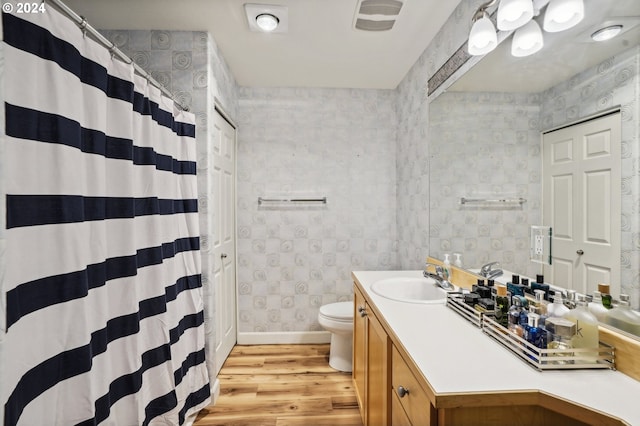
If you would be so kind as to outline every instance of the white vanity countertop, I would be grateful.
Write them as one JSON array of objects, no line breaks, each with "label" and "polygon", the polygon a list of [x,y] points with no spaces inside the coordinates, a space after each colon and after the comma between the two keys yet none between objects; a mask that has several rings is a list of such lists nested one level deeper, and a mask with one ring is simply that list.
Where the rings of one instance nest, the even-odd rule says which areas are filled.
[{"label": "white vanity countertop", "polygon": [[422,277],[422,271],[353,271],[354,275],[364,288],[368,297],[382,315],[437,394],[473,392],[505,392],[531,390],[538,390],[608,414],[632,425],[640,425],[640,382],[619,372],[610,370],[555,370],[538,372],[446,306],[399,302],[384,298],[370,291],[371,284],[381,279],[397,277]]}]

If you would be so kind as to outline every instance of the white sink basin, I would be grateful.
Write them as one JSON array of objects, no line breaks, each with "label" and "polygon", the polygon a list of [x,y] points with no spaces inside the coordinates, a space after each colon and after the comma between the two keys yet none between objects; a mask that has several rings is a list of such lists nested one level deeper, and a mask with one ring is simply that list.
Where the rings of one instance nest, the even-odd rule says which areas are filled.
[{"label": "white sink basin", "polygon": [[444,304],[446,301],[446,291],[439,287],[434,279],[423,277],[425,278],[421,278],[398,277],[381,280],[376,282],[371,285],[371,291],[380,296],[392,300],[411,303],[436,304]]}]

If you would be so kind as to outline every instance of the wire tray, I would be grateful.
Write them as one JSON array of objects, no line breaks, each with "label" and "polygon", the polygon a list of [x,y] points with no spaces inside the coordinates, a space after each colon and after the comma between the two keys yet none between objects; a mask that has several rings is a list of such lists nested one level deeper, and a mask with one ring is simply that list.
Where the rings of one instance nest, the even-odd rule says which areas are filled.
[{"label": "wire tray", "polygon": [[464,301],[464,295],[460,292],[447,292],[447,301],[446,305],[467,320],[479,328],[482,328],[482,320],[483,316],[494,316],[494,311],[481,312],[468,305]]},{"label": "wire tray", "polygon": [[581,369],[608,369],[615,370],[615,348],[602,342],[597,349],[574,348],[565,350],[559,349],[540,349],[516,334],[499,324],[495,319],[494,311],[481,312],[464,303],[464,295],[459,292],[448,292],[447,297],[447,306],[472,324],[481,329],[481,331],[497,341],[529,365],[539,371],[550,370]]},{"label": "wire tray", "polygon": [[483,316],[481,329],[486,334],[496,340],[528,364],[539,371],[550,370],[579,369],[610,369],[615,370],[615,348],[600,341],[600,348],[544,349],[538,348],[501,325],[489,316]]}]

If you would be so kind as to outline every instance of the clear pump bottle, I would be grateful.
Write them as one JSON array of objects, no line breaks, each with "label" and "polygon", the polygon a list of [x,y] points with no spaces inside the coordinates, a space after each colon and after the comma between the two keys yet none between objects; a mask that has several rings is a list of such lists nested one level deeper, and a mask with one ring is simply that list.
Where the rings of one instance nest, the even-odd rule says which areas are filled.
[{"label": "clear pump bottle", "polygon": [[443,274],[444,278],[446,281],[450,281],[451,277],[451,267],[450,256],[449,252],[444,254],[443,267]]},{"label": "clear pump bottle", "polygon": [[454,265],[459,268],[463,268],[462,267],[461,253],[454,253]]},{"label": "clear pump bottle", "polygon": [[553,303],[551,303],[547,306],[548,316],[549,318],[553,317],[557,317],[561,318],[565,316],[569,312],[569,308],[566,307],[563,302],[562,293],[559,291],[555,291],[555,294],[553,298]]}]

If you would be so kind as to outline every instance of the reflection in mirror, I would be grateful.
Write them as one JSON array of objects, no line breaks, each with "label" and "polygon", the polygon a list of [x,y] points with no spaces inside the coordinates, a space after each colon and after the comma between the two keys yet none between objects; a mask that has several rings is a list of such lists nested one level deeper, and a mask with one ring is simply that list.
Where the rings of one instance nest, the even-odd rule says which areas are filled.
[{"label": "reflection in mirror", "polygon": [[[530,260],[530,226],[543,224],[543,203],[542,134],[608,112],[619,110],[621,130],[620,153],[620,247],[615,249],[621,259],[616,264],[620,279],[609,283],[614,300],[627,293],[633,308],[640,309],[640,0],[585,0],[585,19],[575,27],[562,33],[544,33],[544,47],[534,55],[518,58],[511,56],[509,37],[432,101],[429,108],[430,192],[430,255],[441,259],[445,253],[462,252],[464,267],[475,268],[492,261],[499,261],[505,269],[531,276],[544,272],[551,282],[554,269],[546,271]],[[614,38],[603,42],[594,42],[590,36],[600,28],[613,24],[623,25],[623,31]],[[525,199],[523,203],[460,203],[462,197],[477,199]],[[560,286],[590,293],[596,284],[553,283]],[[575,268],[590,268],[577,260]],[[579,213],[581,207],[575,206],[573,214]]]}]

